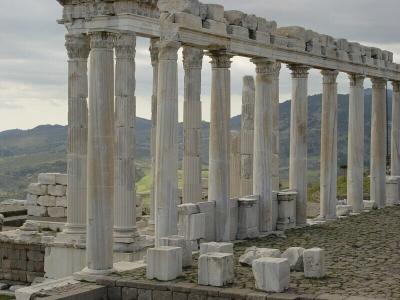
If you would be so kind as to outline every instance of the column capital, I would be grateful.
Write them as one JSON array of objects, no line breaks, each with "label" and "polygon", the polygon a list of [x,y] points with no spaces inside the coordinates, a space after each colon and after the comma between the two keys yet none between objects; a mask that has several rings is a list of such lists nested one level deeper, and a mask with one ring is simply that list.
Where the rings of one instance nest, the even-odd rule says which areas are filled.
[{"label": "column capital", "polygon": [[364,84],[365,76],[360,74],[348,74],[348,75],[350,82],[350,86],[353,87],[357,87],[362,88]]},{"label": "column capital", "polygon": [[211,50],[213,51],[209,51],[207,55],[212,59],[211,62],[212,68],[230,68],[232,62],[231,59],[233,56],[233,55],[225,50]]},{"label": "column capital", "polygon": [[159,55],[158,59],[161,60],[177,60],[178,56],[178,51],[181,46],[181,43],[174,41],[160,41],[158,44]]},{"label": "column capital", "polygon": [[204,53],[202,49],[194,48],[195,47],[184,46],[183,49],[183,63],[184,69],[199,68],[203,67],[202,66],[202,62]]},{"label": "column capital", "polygon": [[323,83],[326,84],[332,84],[336,83],[336,80],[339,73],[337,70],[322,70],[321,73],[323,77]]},{"label": "column capital", "polygon": [[268,59],[264,58],[254,58],[250,60],[256,65],[256,73],[259,75],[274,75],[276,72],[276,62],[273,60]]},{"label": "column capital", "polygon": [[117,59],[134,59],[136,51],[136,35],[132,33],[123,33],[116,36],[115,45],[115,54]]},{"label": "column capital", "polygon": [[371,78],[372,84],[373,89],[384,89],[386,87],[387,81],[385,78],[375,77],[373,77]]},{"label": "column capital", "polygon": [[93,32],[89,34],[90,38],[90,48],[93,49],[98,48],[111,49],[114,47],[115,41],[115,34],[110,32],[101,31],[99,32]]},{"label": "column capital", "polygon": [[308,72],[310,69],[310,67],[305,65],[292,64],[288,66],[292,72],[292,78],[308,78],[309,73]]},{"label": "column capital", "polygon": [[151,63],[153,67],[158,64],[159,58],[158,60],[159,53],[159,49],[158,44],[159,40],[155,38],[152,38],[151,40],[149,49],[151,58]]},{"label": "column capital", "polygon": [[398,81],[392,81],[393,91],[394,92],[400,92],[400,82]]},{"label": "column capital", "polygon": [[84,34],[79,34],[75,35],[71,34],[67,34],[65,37],[66,41],[65,46],[67,50],[69,59],[87,59],[89,55],[90,51],[90,44],[88,36]]}]

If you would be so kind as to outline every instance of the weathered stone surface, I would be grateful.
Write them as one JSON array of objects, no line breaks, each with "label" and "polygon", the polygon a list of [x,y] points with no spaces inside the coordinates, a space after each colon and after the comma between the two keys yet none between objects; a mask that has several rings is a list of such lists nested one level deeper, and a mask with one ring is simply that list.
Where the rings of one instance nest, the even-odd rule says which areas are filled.
[{"label": "weathered stone surface", "polygon": [[159,0],[157,4],[160,11],[163,12],[168,12],[172,13],[179,12],[184,12],[192,14],[196,16],[200,16],[200,4],[198,0]]},{"label": "weathered stone surface", "polygon": [[258,21],[256,16],[254,15],[245,15],[242,22],[242,26],[251,30],[255,31],[257,28]]},{"label": "weathered stone surface", "polygon": [[261,258],[254,261],[252,267],[255,280],[256,284],[256,288],[268,292],[282,292],[289,287],[290,273],[290,266],[288,260],[284,258],[274,258],[268,257],[266,258]]},{"label": "weathered stone surface", "polygon": [[227,243],[223,242],[219,243],[215,242],[211,242],[207,243],[204,243],[200,244],[200,254],[202,255],[208,253],[216,253],[214,252],[221,253],[233,253],[233,244],[231,243]]},{"label": "weathered stone surface", "polygon": [[234,263],[233,254],[223,253],[206,253],[208,254],[203,254],[199,257],[198,276],[198,285],[207,285],[221,287],[233,282],[234,276]]},{"label": "weathered stone surface", "polygon": [[308,249],[304,250],[303,254],[304,272],[304,276],[307,278],[320,278],[324,277],[326,273],[325,262],[325,253],[323,249],[317,248],[310,248],[312,249]]},{"label": "weathered stone surface", "polygon": [[259,196],[253,196],[251,197],[247,197],[239,198],[238,205],[238,223],[237,238],[240,239],[251,238],[255,238],[259,236],[259,225],[258,221],[259,211],[258,212],[259,206],[258,207]]},{"label": "weathered stone surface", "polygon": [[290,263],[290,269],[294,271],[302,272],[304,270],[303,261],[303,253],[305,249],[301,247],[290,247],[282,253],[281,257],[284,258],[288,259],[289,265]]},{"label": "weathered stone surface", "polygon": [[351,205],[337,205],[336,208],[336,212],[337,216],[346,216],[350,215],[351,212],[352,214],[353,209]]},{"label": "weathered stone surface", "polygon": [[122,300],[136,300],[138,296],[138,290],[136,288],[122,287],[122,291],[121,294]]},{"label": "weathered stone surface", "polygon": [[210,30],[211,32],[221,34],[227,34],[227,27],[226,23],[213,20],[209,19],[206,19],[203,23],[203,27]]},{"label": "weathered stone surface", "polygon": [[51,217],[57,218],[61,218],[66,216],[66,208],[62,207],[48,207],[48,215]]},{"label": "weathered stone surface", "polygon": [[47,185],[43,185],[38,183],[30,183],[28,187],[28,193],[35,195],[39,195],[38,196],[42,195],[46,195],[47,193]]},{"label": "weathered stone surface", "polygon": [[46,196],[42,196],[38,197],[37,203],[41,206],[56,206],[56,198],[55,196],[45,195]]},{"label": "weathered stone surface", "polygon": [[252,247],[251,247],[246,249],[244,254],[239,258],[239,262],[243,265],[252,266],[253,262],[257,259],[267,257],[279,258],[281,257],[281,253],[279,249],[262,248]]},{"label": "weathered stone surface", "polygon": [[174,14],[175,18],[175,23],[177,23],[186,27],[191,28],[197,29],[202,28],[202,20],[199,16],[193,15],[189,13],[183,12],[177,12]]},{"label": "weathered stone surface", "polygon": [[200,212],[205,214],[205,233],[204,240],[207,241],[211,241],[215,240],[215,202],[211,201],[206,201],[208,202],[200,202],[197,204],[199,208]]},{"label": "weathered stone surface", "polygon": [[181,215],[187,215],[196,214],[200,212],[198,207],[196,204],[190,203],[186,203],[184,204],[178,205],[178,213]]},{"label": "weathered stone surface", "polygon": [[27,211],[29,216],[35,216],[39,217],[43,216],[47,216],[47,209],[46,207],[38,206],[33,206],[29,205],[28,207],[27,205]]},{"label": "weathered stone surface", "polygon": [[229,25],[243,26],[243,19],[245,18],[245,14],[243,12],[235,10],[224,11],[224,16]]},{"label": "weathered stone surface", "polygon": [[287,37],[305,41],[306,39],[306,31],[303,27],[297,26],[291,26],[289,27],[281,27],[277,28],[276,33],[276,34]]},{"label": "weathered stone surface", "polygon": [[207,6],[207,18],[210,19],[215,20],[213,21],[223,22],[225,21],[224,16],[224,8],[222,5],[216,4],[206,4]]},{"label": "weathered stone surface", "polygon": [[257,17],[257,31],[268,33],[275,33],[277,29],[277,23],[274,21],[267,21],[266,19],[259,17]]},{"label": "weathered stone surface", "polygon": [[169,236],[171,237],[161,238],[160,241],[160,246],[165,246],[178,247],[182,248],[182,263],[183,267],[187,267],[192,265],[192,252],[191,243],[188,241],[182,236]]},{"label": "weathered stone surface", "polygon": [[198,214],[194,214],[189,216],[189,240],[197,240],[201,239],[205,237],[206,221],[206,216],[203,212]]},{"label": "weathered stone surface", "polygon": [[165,246],[161,247],[148,249],[147,256],[147,279],[157,279],[163,281],[167,281],[175,279],[182,274],[182,248],[178,247],[170,247]]},{"label": "weathered stone surface", "polygon": [[48,188],[48,194],[54,196],[65,196],[66,194],[66,186],[60,185],[49,185]]},{"label": "weathered stone surface", "polygon": [[49,185],[53,185],[56,184],[56,173],[40,173],[38,176],[38,183],[43,184]]},{"label": "weathered stone surface", "polygon": [[39,196],[28,193],[26,199],[27,200],[26,204],[29,205],[37,205],[38,198]]},{"label": "weathered stone surface", "polygon": [[228,35],[229,34],[242,38],[244,38],[248,39],[249,37],[249,32],[247,28],[235,25],[228,25],[227,28]]},{"label": "weathered stone surface", "polygon": [[56,177],[55,184],[66,185],[68,185],[68,175],[66,174],[56,174],[55,177]]},{"label": "weathered stone surface", "polygon": [[61,196],[63,197],[56,197],[56,204],[55,206],[61,207],[65,207],[66,209],[67,205],[67,197],[65,196]]}]

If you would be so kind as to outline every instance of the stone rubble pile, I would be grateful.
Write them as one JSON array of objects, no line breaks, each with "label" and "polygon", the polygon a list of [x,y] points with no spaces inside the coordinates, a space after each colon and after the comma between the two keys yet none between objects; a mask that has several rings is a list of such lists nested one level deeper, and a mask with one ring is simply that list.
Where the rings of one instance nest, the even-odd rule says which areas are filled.
[{"label": "stone rubble pile", "polygon": [[67,187],[67,175],[58,173],[42,173],[38,175],[38,182],[29,184],[27,198],[27,204],[28,216],[61,218],[66,217],[67,203],[67,197],[66,193]]}]

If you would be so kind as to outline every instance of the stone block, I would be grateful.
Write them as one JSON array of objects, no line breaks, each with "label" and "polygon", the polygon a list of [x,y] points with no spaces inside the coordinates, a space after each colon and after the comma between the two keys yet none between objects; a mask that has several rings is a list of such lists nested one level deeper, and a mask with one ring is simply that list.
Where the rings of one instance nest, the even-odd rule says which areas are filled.
[{"label": "stone block", "polygon": [[377,209],[377,206],[375,202],[370,200],[363,200],[364,209],[370,210]]},{"label": "stone block", "polygon": [[122,288],[120,287],[109,287],[108,286],[107,291],[108,300],[120,300],[122,297]]},{"label": "stone block", "polygon": [[259,225],[258,218],[259,214],[258,203],[259,199],[258,196],[250,196],[248,197],[239,198],[238,203],[238,224],[237,239],[255,238],[259,236],[259,229],[258,231]]},{"label": "stone block", "polygon": [[66,174],[56,174],[56,182],[54,183],[61,185],[68,185],[68,175]]},{"label": "stone block", "polygon": [[28,193],[35,195],[41,196],[42,195],[46,195],[47,193],[47,185],[43,185],[38,183],[30,183],[28,187]]},{"label": "stone block", "polygon": [[349,57],[348,52],[341,50],[337,50],[337,58],[344,61],[349,61]]},{"label": "stone block", "polygon": [[175,300],[188,300],[188,294],[179,292],[173,292],[172,299]]},{"label": "stone block", "polygon": [[66,208],[64,207],[48,207],[48,214],[50,217],[57,218],[62,218],[66,216]]},{"label": "stone block", "polygon": [[291,247],[282,253],[281,258],[286,258],[288,261],[290,265],[290,269],[293,271],[303,272],[304,268],[303,263],[303,253],[305,249],[301,247]]},{"label": "stone block", "polygon": [[207,19],[211,19],[218,22],[223,22],[225,21],[224,14],[224,6],[217,4],[206,4],[207,6]]},{"label": "stone block", "polygon": [[35,195],[28,193],[26,199],[27,200],[26,205],[37,205],[38,196],[36,195]]},{"label": "stone block", "polygon": [[175,15],[175,23],[177,23],[184,26],[184,27],[198,29],[202,28],[202,19],[198,16],[183,12],[177,12],[173,15]]},{"label": "stone block", "polygon": [[290,275],[290,266],[288,260],[284,258],[275,258],[267,257],[265,258],[261,258],[254,261],[252,267],[256,288],[268,292],[275,292],[280,293],[287,289],[289,285]]},{"label": "stone block", "polygon": [[271,37],[269,33],[260,31],[256,31],[255,34],[255,39],[259,42],[268,45],[271,43]]},{"label": "stone block", "polygon": [[387,206],[391,206],[400,204],[400,176],[387,176],[386,179],[386,204]]},{"label": "stone block", "polygon": [[188,203],[184,204],[178,205],[178,213],[181,215],[188,215],[200,213],[199,208],[196,204],[191,203]]},{"label": "stone block", "polygon": [[37,201],[38,205],[43,206],[48,206],[46,207],[52,206],[56,206],[56,197],[47,195],[43,196],[39,196]]},{"label": "stone block", "polygon": [[28,205],[27,208],[27,212],[29,216],[31,216],[42,217],[47,216],[47,209],[46,207],[38,206],[34,206]]},{"label": "stone block", "polygon": [[253,15],[245,15],[242,22],[242,26],[249,29],[250,30],[255,31],[257,28],[257,18],[256,16],[252,14]]},{"label": "stone block", "polygon": [[277,28],[276,33],[278,35],[284,36],[289,38],[293,38],[299,40],[305,41],[306,39],[306,31],[303,27],[297,26],[291,26],[287,27],[281,27]]},{"label": "stone block", "polygon": [[148,249],[147,254],[147,279],[156,279],[162,281],[169,281],[175,279],[182,274],[182,248],[177,247],[163,246],[165,247],[160,247]]},{"label": "stone block", "polygon": [[214,33],[226,35],[227,33],[227,27],[225,23],[209,19],[206,19],[203,23],[203,27],[210,30],[210,31]]},{"label": "stone block", "polygon": [[138,298],[136,299],[141,300],[151,300],[152,298],[152,290],[142,289],[138,289]]},{"label": "stone block", "polygon": [[198,209],[199,207],[200,212],[205,214],[206,223],[205,230],[205,235],[204,240],[207,241],[211,241],[215,240],[215,201],[207,201],[205,202],[201,202],[197,203]]},{"label": "stone block", "polygon": [[121,295],[121,299],[124,300],[136,300],[138,297],[138,290],[136,288],[122,287]]},{"label": "stone block", "polygon": [[350,205],[337,205],[336,208],[336,212],[337,216],[348,216],[352,213],[353,209],[354,208]]},{"label": "stone block", "polygon": [[210,242],[208,243],[201,243],[200,246],[200,255],[210,253],[229,253],[233,254],[233,243],[219,242],[221,243],[215,242]]},{"label": "stone block", "polygon": [[67,197],[65,196],[61,197],[56,197],[56,206],[61,207],[65,207],[66,209],[67,205]]},{"label": "stone block", "polygon": [[183,267],[187,267],[192,265],[192,249],[190,241],[184,240],[186,239],[182,236],[172,236],[168,237],[162,238],[160,240],[160,246],[165,246],[178,247],[182,248],[182,265]]},{"label": "stone block", "polygon": [[189,13],[193,15],[198,16],[200,15],[200,4],[198,0],[158,0],[157,4],[160,11],[161,12],[167,12],[171,13],[180,12],[184,12]]},{"label": "stone block", "polygon": [[200,256],[198,266],[198,285],[208,285],[212,286],[221,287],[233,282],[234,276],[234,259],[233,254],[225,253],[208,253]]},{"label": "stone block", "polygon": [[264,18],[261,17],[257,17],[257,31],[263,32],[266,33],[275,33],[277,29],[277,25],[276,21],[268,21]]},{"label": "stone block", "polygon": [[307,40],[306,47],[306,51],[316,55],[320,55],[322,54],[322,50],[321,45],[319,38],[314,38],[308,41]]},{"label": "stone block", "polygon": [[279,258],[281,257],[281,253],[279,249],[264,248],[250,247],[246,249],[244,254],[239,258],[239,262],[243,265],[252,266],[253,262],[257,259],[267,257]]},{"label": "stone block", "polygon": [[243,26],[243,20],[245,16],[245,15],[243,12],[235,10],[229,10],[224,12],[224,16],[229,25]]},{"label": "stone block", "polygon": [[40,173],[38,176],[38,183],[48,185],[55,185],[56,183],[56,173]]},{"label": "stone block", "polygon": [[278,206],[278,210],[277,229],[280,230],[284,230],[294,228],[296,225],[296,207],[297,191],[282,191],[277,193]]},{"label": "stone block", "polygon": [[323,249],[319,248],[310,248],[312,249],[308,249],[304,250],[303,254],[304,272],[304,276],[307,278],[320,278],[324,277],[326,273],[325,262],[325,254]]},{"label": "stone block", "polygon": [[288,48],[288,38],[276,35],[271,35],[271,44],[272,44],[277,47],[282,48]]},{"label": "stone block", "polygon": [[66,194],[66,186],[60,185],[49,185],[48,188],[48,194],[54,196],[65,196]]},{"label": "stone block", "polygon": [[250,35],[249,36],[249,31],[247,28],[235,25],[229,25],[228,24],[227,29],[228,34],[241,38],[245,39],[249,39]]},{"label": "stone block", "polygon": [[196,240],[203,239],[205,236],[205,228],[206,216],[203,212],[198,214],[194,214],[189,216],[189,240]]}]

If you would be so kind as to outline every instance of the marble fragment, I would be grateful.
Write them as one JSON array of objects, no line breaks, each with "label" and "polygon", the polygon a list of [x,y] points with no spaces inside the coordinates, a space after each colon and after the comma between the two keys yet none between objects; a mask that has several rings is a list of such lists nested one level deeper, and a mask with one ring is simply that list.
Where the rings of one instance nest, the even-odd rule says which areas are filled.
[{"label": "marble fragment", "polygon": [[268,292],[275,292],[280,293],[287,289],[289,285],[290,277],[290,266],[288,260],[284,258],[276,258],[266,257],[255,260],[252,266],[253,274],[254,275],[256,288]]},{"label": "marble fragment", "polygon": [[199,257],[198,270],[198,284],[211,286],[222,287],[233,282],[234,276],[234,259],[233,254],[225,253],[206,253],[208,254],[203,254]]},{"label": "marble fragment", "polygon": [[232,243],[220,242],[221,243],[215,242],[211,242],[207,243],[201,243],[200,246],[200,255],[208,253],[216,253],[214,252],[221,253],[233,253],[233,245]]},{"label": "marble fragment", "polygon": [[301,247],[290,247],[282,253],[281,257],[284,258],[288,259],[290,265],[290,269],[293,271],[303,272],[304,271],[303,258],[303,253],[305,249]]},{"label": "marble fragment", "polygon": [[242,265],[251,266],[256,259],[267,257],[279,258],[281,257],[281,253],[279,249],[263,248],[251,247],[246,249],[244,255],[240,256],[239,261]]},{"label": "marble fragment", "polygon": [[323,249],[319,248],[310,248],[312,249],[308,249],[304,250],[303,254],[304,272],[304,276],[307,278],[321,278],[325,276],[326,275],[325,258],[325,252]]},{"label": "marble fragment", "polygon": [[152,248],[147,250],[147,271],[146,275],[148,279],[156,279],[162,281],[169,281],[175,279],[182,274],[182,248],[178,247],[163,246],[163,247]]}]

